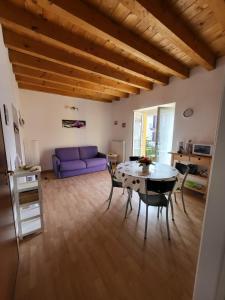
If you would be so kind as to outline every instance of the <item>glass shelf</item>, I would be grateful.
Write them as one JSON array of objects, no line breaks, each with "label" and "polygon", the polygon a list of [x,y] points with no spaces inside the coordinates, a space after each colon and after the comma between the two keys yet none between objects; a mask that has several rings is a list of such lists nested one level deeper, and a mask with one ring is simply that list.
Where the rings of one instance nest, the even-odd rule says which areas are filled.
[{"label": "glass shelf", "polygon": [[39,203],[32,203],[34,204],[24,206],[26,205],[20,207],[20,213],[21,221],[22,221],[33,218],[40,216],[40,208]]},{"label": "glass shelf", "polygon": [[31,234],[38,231],[39,230],[41,230],[41,221],[40,217],[38,217],[34,219],[21,222],[22,232],[23,237],[25,235]]}]

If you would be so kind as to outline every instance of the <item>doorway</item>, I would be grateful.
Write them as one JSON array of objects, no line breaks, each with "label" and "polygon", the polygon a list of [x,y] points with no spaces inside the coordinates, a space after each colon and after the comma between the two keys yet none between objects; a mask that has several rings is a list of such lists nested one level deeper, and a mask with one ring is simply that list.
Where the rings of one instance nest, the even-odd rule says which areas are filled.
[{"label": "doorway", "polygon": [[155,161],[162,163],[169,164],[171,159],[169,152],[172,150],[172,146],[174,123],[175,107],[175,103],[171,103],[166,105],[156,106],[134,111],[133,134],[133,155],[138,156],[149,156]]}]

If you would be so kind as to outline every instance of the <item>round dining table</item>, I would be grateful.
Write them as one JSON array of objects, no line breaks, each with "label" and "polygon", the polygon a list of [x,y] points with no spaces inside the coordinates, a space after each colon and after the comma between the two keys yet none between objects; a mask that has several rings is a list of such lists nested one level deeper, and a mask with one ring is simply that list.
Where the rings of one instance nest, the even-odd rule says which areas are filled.
[{"label": "round dining table", "polygon": [[149,172],[143,172],[142,167],[139,163],[138,161],[129,161],[118,164],[115,171],[115,178],[120,181],[122,181],[123,186],[131,188],[133,190],[143,192],[145,191],[145,183],[146,179],[157,180],[163,180],[161,181],[168,180],[174,178],[176,178],[178,174],[178,170],[175,168],[169,165],[155,162],[149,166]]}]

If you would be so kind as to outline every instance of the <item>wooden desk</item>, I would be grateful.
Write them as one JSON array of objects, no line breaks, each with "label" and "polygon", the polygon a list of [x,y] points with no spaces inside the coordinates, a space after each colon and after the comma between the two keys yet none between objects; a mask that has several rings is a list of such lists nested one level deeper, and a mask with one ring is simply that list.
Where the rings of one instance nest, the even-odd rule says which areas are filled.
[{"label": "wooden desk", "polygon": [[192,154],[188,155],[189,154],[181,154],[174,152],[170,152],[171,156],[171,165],[174,166],[176,162],[180,162],[186,164],[193,164],[198,166],[199,171],[203,170],[207,170],[207,176],[203,176],[200,174],[193,175],[191,174],[188,175],[185,185],[186,188],[193,190],[202,194],[205,196],[207,196],[208,185],[208,181],[211,167],[212,157]]}]

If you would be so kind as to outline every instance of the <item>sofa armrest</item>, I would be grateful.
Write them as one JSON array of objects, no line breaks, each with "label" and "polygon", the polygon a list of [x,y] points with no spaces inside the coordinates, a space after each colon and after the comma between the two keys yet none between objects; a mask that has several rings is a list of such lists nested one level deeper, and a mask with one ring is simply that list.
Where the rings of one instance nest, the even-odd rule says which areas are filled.
[{"label": "sofa armrest", "polygon": [[57,177],[58,178],[62,177],[60,175],[60,159],[54,154],[53,156],[52,154],[52,158],[53,168],[54,172]]},{"label": "sofa armrest", "polygon": [[107,158],[106,154],[98,152],[96,157],[99,158]]}]

